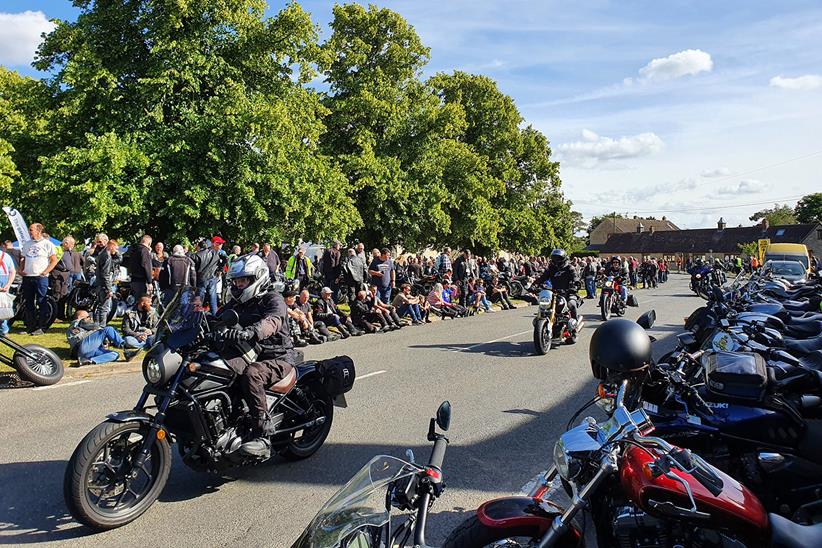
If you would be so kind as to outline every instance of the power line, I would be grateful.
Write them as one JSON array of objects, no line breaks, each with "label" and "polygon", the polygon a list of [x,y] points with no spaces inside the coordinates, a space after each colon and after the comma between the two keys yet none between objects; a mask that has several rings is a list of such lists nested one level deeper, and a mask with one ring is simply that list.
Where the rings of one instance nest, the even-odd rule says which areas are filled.
[{"label": "power line", "polygon": [[639,210],[630,210],[631,213],[644,213],[663,212],[667,213],[678,212],[696,212],[727,209],[732,208],[755,206],[760,205],[765,205],[802,198],[805,195],[797,195],[795,196],[784,197],[758,202],[753,202],[741,204],[736,204],[706,207],[702,208],[691,208],[681,209],[683,208],[665,209]]}]

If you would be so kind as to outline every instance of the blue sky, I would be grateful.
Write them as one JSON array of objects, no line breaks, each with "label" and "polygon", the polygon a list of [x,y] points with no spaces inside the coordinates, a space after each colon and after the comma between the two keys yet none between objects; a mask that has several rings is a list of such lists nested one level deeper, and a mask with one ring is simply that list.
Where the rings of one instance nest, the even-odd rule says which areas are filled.
[{"label": "blue sky", "polygon": [[[797,196],[822,189],[822,2],[739,1],[714,2],[537,2],[462,0],[402,0],[377,3],[401,13],[415,28],[432,53],[426,74],[457,69],[489,75],[516,101],[526,121],[546,133],[561,164],[564,191],[586,217],[613,210],[631,214],[667,216],[683,227],[711,226],[722,215],[730,225],[749,224],[748,215],[774,201],[795,203]],[[22,34],[43,24],[43,17],[13,15],[27,11],[42,12],[46,18],[73,18],[76,12],[68,0],[4,0],[0,5],[0,27],[9,28],[9,21],[22,27]],[[27,72],[17,33],[0,33],[0,63]],[[301,3],[327,35],[332,3],[308,0]],[[272,14],[285,3],[270,1]]]}]

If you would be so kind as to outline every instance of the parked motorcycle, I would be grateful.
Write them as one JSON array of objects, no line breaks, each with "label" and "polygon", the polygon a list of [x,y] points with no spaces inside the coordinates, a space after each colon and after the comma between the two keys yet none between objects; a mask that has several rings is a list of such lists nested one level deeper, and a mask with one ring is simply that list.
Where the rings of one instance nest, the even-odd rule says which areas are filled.
[{"label": "parked motorcycle", "polygon": [[[260,350],[258,345],[226,342],[222,333],[239,322],[237,313],[229,309],[218,319],[207,316],[188,290],[181,290],[168,305],[161,319],[155,344],[143,360],[143,375],[147,383],[134,409],[112,414],[85,437],[76,448],[67,466],[64,479],[64,496],[72,517],[95,530],[105,530],[122,526],[138,518],[157,500],[168,478],[171,465],[171,443],[176,442],[183,462],[197,471],[216,472],[229,467],[260,464],[261,459],[240,453],[239,449],[251,426],[247,403],[243,399],[239,384],[240,377],[229,367],[222,356],[228,344],[238,344],[246,362],[253,363]],[[303,362],[284,378],[266,389],[272,448],[288,460],[309,458],[322,446],[331,428],[334,405],[346,407],[344,394],[354,385],[355,373],[351,359],[343,356],[332,360]]]},{"label": "parked motorcycle", "polygon": [[[447,538],[444,548],[471,548],[491,545],[511,547],[537,546],[541,548],[580,546],[587,531],[591,531],[600,547],[643,547],[656,546],[743,547],[766,546],[794,548],[822,545],[822,525],[799,525],[775,514],[768,514],[761,502],[749,489],[689,450],[677,447],[658,437],[651,436],[655,427],[642,407],[631,412],[625,404],[628,381],[624,380],[616,394],[605,394],[614,409],[608,420],[601,423],[590,417],[561,436],[554,446],[554,466],[549,469],[528,496],[497,499],[484,504]],[[550,499],[556,478],[572,499],[567,508],[558,507]],[[585,529],[577,518],[590,518],[591,528]]]},{"label": "parked motorcycle", "polygon": [[567,299],[576,299],[578,307],[582,305],[581,299],[577,299],[575,294],[562,295],[557,291],[553,291],[549,283],[538,293],[538,309],[533,322],[533,335],[535,350],[538,355],[544,355],[555,345],[566,343],[575,344],[578,335],[584,325],[582,318],[576,319],[571,317]]},{"label": "parked motorcycle", "polygon": [[[407,451],[408,461],[385,455],[374,457],[339,491],[324,505],[291,548],[401,548],[406,547],[423,548],[427,546],[425,536],[428,514],[434,502],[445,490],[442,467],[448,440],[436,427],[445,432],[449,429],[451,416],[450,402],[443,402],[429,424],[428,441],[435,443],[427,465],[415,463],[412,451]],[[392,508],[404,513],[399,517],[391,517]]]},{"label": "parked motorcycle", "polygon": [[5,335],[0,335],[0,343],[10,348],[13,352],[12,358],[0,353],[0,362],[14,369],[23,381],[27,381],[39,386],[51,385],[60,381],[64,374],[63,362],[53,351],[42,346],[33,344],[19,345]]}]

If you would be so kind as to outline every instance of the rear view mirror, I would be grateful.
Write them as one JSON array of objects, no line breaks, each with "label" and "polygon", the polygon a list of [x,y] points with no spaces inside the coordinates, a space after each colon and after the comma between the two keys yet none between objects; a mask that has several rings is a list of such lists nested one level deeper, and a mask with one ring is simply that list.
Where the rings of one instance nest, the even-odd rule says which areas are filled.
[{"label": "rear view mirror", "polygon": [[636,323],[645,329],[650,329],[654,325],[656,318],[655,310],[653,309],[641,315],[636,321]]},{"label": "rear view mirror", "polygon": [[229,309],[222,312],[219,317],[220,322],[224,324],[226,327],[231,328],[235,326],[239,323],[239,316],[237,312],[233,309]]},{"label": "rear view mirror", "polygon": [[436,422],[440,429],[447,432],[450,426],[451,416],[452,409],[449,401],[444,401],[439,407],[437,411],[436,418]]}]

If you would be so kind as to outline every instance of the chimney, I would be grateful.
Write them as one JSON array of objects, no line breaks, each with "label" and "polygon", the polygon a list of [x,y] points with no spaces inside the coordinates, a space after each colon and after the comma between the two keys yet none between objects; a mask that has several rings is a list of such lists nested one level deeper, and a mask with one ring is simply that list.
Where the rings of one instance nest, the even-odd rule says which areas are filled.
[{"label": "chimney", "polygon": [[724,230],[726,227],[726,223],[724,220],[721,216],[717,223],[718,230]]},{"label": "chimney", "polygon": [[637,225],[636,232],[638,233],[642,233],[644,228],[644,226],[640,221]]},{"label": "chimney", "polygon": [[667,217],[666,216],[662,216],[661,220],[663,221],[667,221]]},{"label": "chimney", "polygon": [[769,221],[766,219],[768,218],[763,218],[761,222],[761,225],[763,232],[768,230],[769,226]]},{"label": "chimney", "polygon": [[652,225],[649,230],[649,233],[652,234],[654,233],[654,226]]}]

